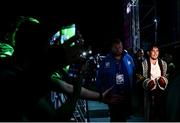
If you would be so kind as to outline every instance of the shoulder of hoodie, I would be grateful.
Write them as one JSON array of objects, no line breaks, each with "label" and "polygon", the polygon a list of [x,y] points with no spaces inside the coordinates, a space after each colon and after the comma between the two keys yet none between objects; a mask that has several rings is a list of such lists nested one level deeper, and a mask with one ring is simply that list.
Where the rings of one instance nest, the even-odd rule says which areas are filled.
[{"label": "shoulder of hoodie", "polygon": [[133,57],[125,50],[124,49],[123,56],[124,54],[123,58],[126,58],[131,60],[132,61],[133,61]]}]

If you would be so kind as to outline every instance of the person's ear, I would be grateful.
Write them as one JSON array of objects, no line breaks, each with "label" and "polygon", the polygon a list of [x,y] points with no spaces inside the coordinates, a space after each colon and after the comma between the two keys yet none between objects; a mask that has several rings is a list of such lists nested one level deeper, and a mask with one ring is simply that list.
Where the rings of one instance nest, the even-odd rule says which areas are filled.
[{"label": "person's ear", "polygon": [[147,55],[150,55],[150,53],[151,52],[147,51]]}]

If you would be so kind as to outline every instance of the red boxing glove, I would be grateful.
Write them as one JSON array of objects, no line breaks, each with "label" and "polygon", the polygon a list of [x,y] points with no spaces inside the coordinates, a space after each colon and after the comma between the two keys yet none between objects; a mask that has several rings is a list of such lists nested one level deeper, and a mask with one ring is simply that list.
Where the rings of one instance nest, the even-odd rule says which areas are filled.
[{"label": "red boxing glove", "polygon": [[147,86],[148,90],[152,90],[156,85],[154,81],[152,80],[150,80]]},{"label": "red boxing glove", "polygon": [[158,83],[161,87],[165,88],[166,84],[165,80],[161,77],[160,77],[157,82],[158,82]]}]

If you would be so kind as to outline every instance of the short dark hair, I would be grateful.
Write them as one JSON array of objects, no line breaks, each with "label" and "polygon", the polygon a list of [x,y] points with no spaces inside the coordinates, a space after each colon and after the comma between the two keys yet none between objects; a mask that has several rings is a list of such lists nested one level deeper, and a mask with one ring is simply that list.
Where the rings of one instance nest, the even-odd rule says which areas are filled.
[{"label": "short dark hair", "polygon": [[154,48],[158,48],[159,50],[159,48],[158,44],[154,44],[150,45],[150,46],[148,50],[149,51],[150,51]]},{"label": "short dark hair", "polygon": [[141,48],[136,51],[138,52],[143,52],[145,51]]},{"label": "short dark hair", "polygon": [[122,43],[123,46],[123,42],[120,38],[116,38],[112,40],[111,46],[114,46],[112,45]]}]

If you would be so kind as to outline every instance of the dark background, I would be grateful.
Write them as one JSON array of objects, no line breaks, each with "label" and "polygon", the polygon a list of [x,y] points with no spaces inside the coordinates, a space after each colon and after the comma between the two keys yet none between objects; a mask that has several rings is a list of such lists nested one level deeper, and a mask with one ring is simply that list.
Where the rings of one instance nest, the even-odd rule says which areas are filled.
[{"label": "dark background", "polygon": [[[27,10],[26,7],[31,11],[25,15],[35,17],[46,23],[49,31],[49,33],[53,35],[56,31],[64,25],[67,25],[71,23],[76,23],[78,28],[82,34],[87,45],[92,45],[93,49],[98,51],[107,52],[109,48],[112,37],[120,37],[123,41],[124,39],[123,27],[124,21],[123,11],[124,9],[123,0],[115,1],[86,1],[82,2],[78,1],[53,1],[43,2],[42,4],[30,3],[29,7],[23,5],[17,8],[21,11]],[[140,27],[140,32],[141,46],[144,46],[141,44],[149,43],[154,41],[154,27],[153,20],[155,16],[159,19],[158,26],[158,43],[162,45],[163,44],[167,44],[179,40],[179,29],[178,25],[179,25],[178,13],[179,9],[177,4],[179,0],[139,0],[140,8],[139,7]],[[13,13],[13,9],[7,14],[2,14],[0,22],[1,22],[1,29],[6,31],[10,28],[6,28],[6,23],[9,21],[13,21],[13,19],[16,15],[20,15],[22,14]],[[156,9],[154,9],[147,15],[148,11],[155,5]],[[1,37],[3,37],[3,33],[1,30]],[[25,4],[28,5],[28,2]]]}]

